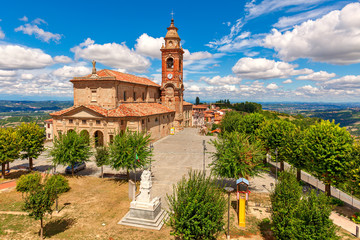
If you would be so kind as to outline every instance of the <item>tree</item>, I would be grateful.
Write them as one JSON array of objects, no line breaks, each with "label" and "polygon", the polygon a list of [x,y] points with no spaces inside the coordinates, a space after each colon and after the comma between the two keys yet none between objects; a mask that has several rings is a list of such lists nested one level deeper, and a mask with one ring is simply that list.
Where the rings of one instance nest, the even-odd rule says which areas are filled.
[{"label": "tree", "polygon": [[108,165],[110,163],[109,158],[109,152],[107,148],[105,147],[97,147],[96,150],[95,156],[95,160],[97,167],[101,167],[101,176],[103,179],[103,167],[104,165]]},{"label": "tree", "polygon": [[328,121],[322,121],[311,126],[307,129],[304,138],[304,155],[310,167],[309,169],[316,177],[324,182],[325,186],[325,191],[329,197],[331,194],[331,184],[338,184],[345,181],[349,170],[353,152],[353,139],[349,132],[344,128],[338,127],[340,126],[333,121],[332,122]]},{"label": "tree", "polygon": [[78,162],[83,162],[89,161],[91,154],[91,150],[86,137],[73,131],[70,131],[66,134],[61,134],[57,137],[54,138],[53,147],[50,152],[50,156],[52,156],[52,161],[54,165],[70,165],[72,168],[72,175],[74,175],[74,165]]},{"label": "tree", "polygon": [[296,225],[295,238],[300,240],[305,239],[321,240],[325,239],[334,240],[341,239],[336,233],[336,227],[330,218],[332,207],[330,203],[330,199],[325,194],[321,193],[317,194],[315,190],[311,190],[311,192],[303,197],[300,202],[296,212],[295,217],[299,219],[299,224]]},{"label": "tree", "polygon": [[200,104],[200,98],[198,97],[196,97],[195,104],[198,105]]},{"label": "tree", "polygon": [[29,169],[32,170],[33,168],[33,159],[36,159],[41,153],[44,149],[45,134],[44,129],[40,128],[35,122],[30,122],[32,123],[22,123],[17,129],[18,132],[21,140],[21,145],[20,143],[22,155],[20,155],[22,159],[29,159]]},{"label": "tree", "polygon": [[188,178],[183,177],[178,184],[173,186],[173,195],[167,195],[167,199],[169,204],[169,218],[168,225],[172,227],[173,231],[171,234],[182,239],[194,239],[198,240],[203,239],[215,239],[219,232],[223,230],[224,223],[223,218],[226,208],[226,200],[222,192],[220,187],[216,185],[216,180],[212,180],[210,176],[206,177],[202,172],[189,172]]},{"label": "tree", "polygon": [[125,168],[127,172],[127,178],[129,181],[129,169],[135,169],[138,167],[142,167],[148,164],[149,160],[152,155],[152,150],[148,146],[150,143],[150,136],[143,132],[132,132],[128,130],[115,136],[113,142],[109,145],[110,161],[110,165],[113,169],[120,170],[121,168]]},{"label": "tree", "polygon": [[279,181],[270,197],[271,197],[272,208],[273,232],[276,239],[292,239],[296,240],[309,239],[319,240],[326,239],[339,239],[336,234],[336,229],[330,218],[332,208],[328,197],[321,193],[317,194],[313,191],[306,195],[302,195],[302,189],[292,172],[285,171],[281,173],[280,172]]},{"label": "tree", "polygon": [[296,127],[294,124],[288,121],[279,119],[275,120],[270,120],[264,121],[261,125],[257,130],[257,136],[262,140],[267,151],[275,152],[277,149],[278,157],[275,161],[280,161],[280,170],[283,171],[284,169],[284,162],[287,156],[286,153],[286,145],[288,140],[288,136],[293,133],[290,132],[295,131]]},{"label": "tree", "polygon": [[300,181],[301,179],[301,170],[306,169],[307,167],[307,161],[305,161],[304,156],[304,131],[303,131],[297,126],[293,131],[285,132],[288,134],[287,137],[284,148],[282,149],[284,157],[289,163],[297,169],[297,180]]},{"label": "tree", "polygon": [[213,172],[217,175],[222,177],[231,178],[245,177],[246,178],[251,177],[257,175],[260,171],[264,169],[263,161],[264,155],[261,144],[257,141],[250,143],[249,138],[243,133],[234,132],[228,133],[226,133],[219,138],[220,139],[211,140],[210,143],[215,146],[216,152],[212,154],[213,160],[211,164]]},{"label": "tree", "polygon": [[18,133],[12,128],[0,128],[0,162],[2,166],[2,178],[5,178],[5,165],[6,163],[11,162],[18,158],[20,150],[19,143],[20,145],[20,139]]},{"label": "tree", "polygon": [[290,239],[295,239],[296,227],[299,224],[300,220],[296,218],[296,212],[299,205],[302,193],[302,189],[295,177],[291,172],[284,171],[279,174],[278,182],[275,187],[274,191],[270,195],[272,207],[272,211],[271,213],[273,224],[272,230],[276,239],[281,239],[285,240]]},{"label": "tree", "polygon": [[55,201],[61,193],[68,191],[70,189],[68,183],[67,179],[60,175],[53,175],[50,177],[46,176],[44,179],[39,173],[32,173],[25,175],[21,176],[17,183],[16,190],[23,193],[26,193],[25,199],[25,203],[23,209],[28,212],[30,217],[34,218],[36,220],[40,220],[40,239],[43,239],[43,218],[46,213],[52,214],[52,207]]}]

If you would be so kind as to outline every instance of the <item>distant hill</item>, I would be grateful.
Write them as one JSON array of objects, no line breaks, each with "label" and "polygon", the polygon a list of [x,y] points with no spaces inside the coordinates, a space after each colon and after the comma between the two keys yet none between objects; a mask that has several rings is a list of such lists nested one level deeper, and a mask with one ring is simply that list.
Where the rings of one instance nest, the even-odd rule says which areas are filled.
[{"label": "distant hill", "polygon": [[71,101],[16,101],[0,100],[0,112],[10,112],[19,111],[24,112],[45,111],[56,111],[73,106],[73,102]]}]

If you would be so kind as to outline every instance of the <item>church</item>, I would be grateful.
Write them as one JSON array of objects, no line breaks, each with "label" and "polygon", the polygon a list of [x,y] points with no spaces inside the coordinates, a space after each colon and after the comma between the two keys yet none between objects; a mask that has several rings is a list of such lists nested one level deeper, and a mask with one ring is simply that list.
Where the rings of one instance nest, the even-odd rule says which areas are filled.
[{"label": "church", "polygon": [[73,83],[74,95],[74,106],[51,114],[53,121],[53,132],[55,136],[70,131],[76,131],[94,138],[95,140],[95,145],[105,145],[112,141],[115,135],[128,129],[131,131],[143,131],[151,135],[151,139],[158,139],[169,135],[172,127],[177,132],[184,128],[192,126],[192,104],[184,101],[183,96],[184,89],[183,80],[183,56],[184,52],[180,43],[181,40],[178,34],[178,30],[174,25],[174,20],[172,19],[165,38],[165,42],[160,50],[162,55],[162,81],[161,86],[146,78],[106,69],[96,71],[95,61],[93,61],[93,66],[92,73],[83,77],[75,77],[70,81]]}]

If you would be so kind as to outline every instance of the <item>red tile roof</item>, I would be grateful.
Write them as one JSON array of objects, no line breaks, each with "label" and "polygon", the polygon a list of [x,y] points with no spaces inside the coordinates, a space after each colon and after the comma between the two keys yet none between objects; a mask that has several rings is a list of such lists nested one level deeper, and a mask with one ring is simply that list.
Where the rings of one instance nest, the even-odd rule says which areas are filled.
[{"label": "red tile roof", "polygon": [[193,108],[196,109],[207,109],[208,107],[208,105],[194,105]]},{"label": "red tile roof", "polygon": [[104,80],[117,80],[119,81],[132,83],[145,85],[152,86],[160,87],[161,86],[157,84],[150,80],[146,78],[133,75],[119,72],[113,70],[105,69],[96,72],[99,77],[95,78],[91,78],[92,74],[82,77],[76,77],[70,81],[74,81],[95,80],[99,81]]},{"label": "red tile roof", "polygon": [[80,106],[76,107],[74,106],[70,108],[66,109],[50,114],[52,116],[60,116],[77,108],[84,107],[92,110],[106,117],[141,117],[160,114],[176,112],[160,104],[156,103],[125,103],[127,104],[122,104],[118,107],[114,109],[108,110],[103,108],[99,106],[91,105]]},{"label": "red tile roof", "polygon": [[52,117],[51,119],[48,119],[43,122],[47,122],[52,123],[53,121]]},{"label": "red tile roof", "polygon": [[192,105],[194,104],[184,101],[183,100],[183,105],[188,106],[188,105]]}]

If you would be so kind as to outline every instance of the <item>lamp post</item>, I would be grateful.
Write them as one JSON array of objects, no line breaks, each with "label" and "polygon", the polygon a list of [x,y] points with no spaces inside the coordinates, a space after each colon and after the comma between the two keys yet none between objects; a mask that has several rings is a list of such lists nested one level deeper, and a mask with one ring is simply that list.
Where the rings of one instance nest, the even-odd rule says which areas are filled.
[{"label": "lamp post", "polygon": [[228,194],[228,224],[227,235],[227,239],[230,239],[229,229],[230,215],[230,193],[235,189],[231,187],[226,187],[224,188],[225,190]]},{"label": "lamp post", "polygon": [[203,169],[204,177],[206,175],[205,172],[205,155],[207,148],[206,147],[206,143],[204,139],[203,141]]},{"label": "lamp post", "polygon": [[276,148],[274,154],[275,152],[276,159],[275,157],[276,165],[276,179],[275,184],[277,184],[277,175],[278,161],[278,148]]}]

